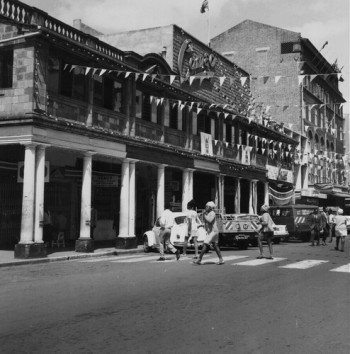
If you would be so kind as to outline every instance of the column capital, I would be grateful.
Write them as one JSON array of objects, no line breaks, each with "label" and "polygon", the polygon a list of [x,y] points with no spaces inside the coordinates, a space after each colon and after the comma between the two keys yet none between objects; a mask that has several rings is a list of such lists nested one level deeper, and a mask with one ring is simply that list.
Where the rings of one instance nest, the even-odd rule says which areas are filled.
[{"label": "column capital", "polygon": [[83,157],[91,157],[96,154],[98,154],[94,151],[86,151],[82,153]]}]

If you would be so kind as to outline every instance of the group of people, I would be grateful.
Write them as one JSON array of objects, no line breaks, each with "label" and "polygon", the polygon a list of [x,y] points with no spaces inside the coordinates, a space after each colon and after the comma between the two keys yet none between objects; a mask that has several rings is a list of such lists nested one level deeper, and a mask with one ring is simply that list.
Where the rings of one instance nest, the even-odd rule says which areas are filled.
[{"label": "group of people", "polygon": [[[220,265],[225,264],[218,245],[219,239],[219,232],[216,220],[215,207],[216,209],[215,203],[211,201],[208,202],[203,213],[203,221],[206,232],[206,236],[200,254],[198,248],[198,218],[196,204],[194,200],[191,200],[187,205],[187,225],[188,227],[184,242],[183,252],[182,256],[186,258],[187,247],[189,239],[192,237],[195,249],[195,254],[193,263],[201,266],[203,257],[211,245],[214,249],[219,259],[217,264]],[[159,249],[160,255],[159,261],[165,261],[164,253],[166,248],[176,255],[176,259],[179,260],[181,255],[179,251],[170,242],[171,229],[174,223],[174,218],[171,210],[170,209],[170,204],[167,204],[160,218],[160,232],[159,237],[160,245]]]},{"label": "group of people", "polygon": [[329,243],[331,243],[334,237],[336,240],[336,244],[334,250],[338,250],[344,253],[345,241],[347,234],[347,217],[343,215],[343,209],[338,208],[335,214],[331,208],[324,207],[320,207],[314,210],[314,212],[309,215],[308,220],[309,225],[311,230],[311,246],[320,245],[320,238],[322,242],[321,245],[326,245],[327,238],[329,238]]}]

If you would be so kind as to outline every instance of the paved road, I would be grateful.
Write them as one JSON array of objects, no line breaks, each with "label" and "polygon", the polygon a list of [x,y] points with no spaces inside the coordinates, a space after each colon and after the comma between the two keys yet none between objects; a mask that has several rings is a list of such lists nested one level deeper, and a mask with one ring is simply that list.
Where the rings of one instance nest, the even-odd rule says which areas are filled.
[{"label": "paved road", "polygon": [[189,258],[176,262],[173,255],[165,262],[156,262],[157,254],[128,255],[97,259],[71,261],[0,269],[1,288],[0,327],[0,343],[1,353],[193,353],[277,353],[322,353],[348,354],[350,350],[350,270],[349,247],[342,253],[330,250],[330,246],[311,247],[306,244],[290,243],[275,246],[275,260],[256,260],[257,248],[244,251],[224,250],[225,265],[215,265],[216,257],[214,253],[205,255],[203,266],[192,265]]}]

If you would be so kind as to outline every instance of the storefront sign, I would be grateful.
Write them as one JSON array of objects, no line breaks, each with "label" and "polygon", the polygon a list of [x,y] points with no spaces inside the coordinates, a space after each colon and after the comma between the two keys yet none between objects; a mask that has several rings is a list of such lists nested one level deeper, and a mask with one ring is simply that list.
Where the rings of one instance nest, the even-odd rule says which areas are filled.
[{"label": "storefront sign", "polygon": [[93,186],[98,187],[118,187],[119,183],[118,182],[119,176],[115,175],[103,175],[99,176],[93,175],[92,178],[92,182]]},{"label": "storefront sign", "polygon": [[288,182],[293,184],[293,171],[285,169],[275,166],[268,165],[266,166],[268,173],[268,178],[272,180]]},{"label": "storefront sign", "polygon": [[[186,39],[183,43],[180,49],[178,57],[178,67],[179,75],[184,77],[188,77],[192,75],[200,76],[201,74],[204,76],[211,76],[214,74],[214,70],[217,60],[216,56],[212,52],[211,54],[205,53],[201,54],[194,50],[193,44],[190,39]],[[182,74],[185,66],[188,66],[188,69],[185,75]]]},{"label": "storefront sign", "polygon": [[313,189],[304,189],[306,190],[301,190],[301,196],[312,197],[322,199],[327,199],[327,194],[323,194]]},{"label": "storefront sign", "polygon": [[250,165],[250,152],[249,147],[245,146],[247,147],[242,147],[242,164],[249,165]]}]

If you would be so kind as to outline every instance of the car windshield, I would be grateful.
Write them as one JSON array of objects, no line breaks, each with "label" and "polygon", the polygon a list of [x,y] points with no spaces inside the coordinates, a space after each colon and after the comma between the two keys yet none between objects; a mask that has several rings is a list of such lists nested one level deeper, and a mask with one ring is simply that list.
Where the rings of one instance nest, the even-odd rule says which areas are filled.
[{"label": "car windshield", "polygon": [[179,216],[174,218],[175,222],[175,223],[179,225],[179,224],[183,224],[186,220],[187,217],[185,216]]}]

